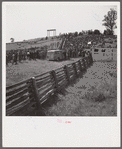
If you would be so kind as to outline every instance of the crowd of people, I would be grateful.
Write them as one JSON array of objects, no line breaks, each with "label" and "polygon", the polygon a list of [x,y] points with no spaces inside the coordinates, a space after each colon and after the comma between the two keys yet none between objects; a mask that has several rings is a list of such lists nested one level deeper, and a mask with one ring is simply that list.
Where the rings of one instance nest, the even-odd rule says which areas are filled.
[{"label": "crowd of people", "polygon": [[[63,38],[63,42],[61,43],[60,50],[63,50],[64,58],[65,59],[75,58],[80,56],[83,57],[86,55],[88,55],[88,51],[85,49],[90,49],[94,47],[94,46],[98,44],[105,45],[105,37],[103,36],[84,36],[76,37],[70,36],[65,36],[61,38]],[[29,60],[44,59],[46,58],[47,50],[29,49],[31,50],[18,50],[7,52],[6,57],[6,63],[8,66],[8,63],[17,64],[17,63],[25,60]],[[116,37],[115,39],[112,40],[116,40]],[[88,44],[89,43],[91,44]]]},{"label": "crowd of people", "polygon": [[90,50],[92,45],[90,43],[88,46],[88,42],[84,41],[79,38],[69,38],[71,39],[65,38],[65,44],[63,48],[62,46],[62,48],[64,52],[64,54],[66,59],[80,57],[78,56],[84,57],[86,53],[87,56],[88,51],[85,49],[89,49]]},{"label": "crowd of people", "polygon": [[68,38],[68,41],[66,45],[64,45],[69,47],[71,44],[75,45],[75,47],[78,47],[83,46],[85,48],[89,48],[89,44],[88,44],[90,41],[92,46],[97,46],[95,45],[102,44],[100,45],[105,46],[105,43],[110,42],[106,40],[110,40],[111,44],[113,43],[117,43],[117,37],[116,36],[112,36],[108,37],[110,36],[98,35],[94,36],[90,35],[89,36],[87,35],[85,36],[81,36],[77,37],[73,38],[75,37]]},{"label": "crowd of people", "polygon": [[46,51],[44,52],[45,51],[33,50],[34,51],[30,50],[31,51],[27,50],[29,51],[19,50],[13,50],[15,51],[10,51],[6,53],[6,64],[7,66],[9,62],[10,63],[13,65],[14,64],[18,64],[18,63],[26,60],[30,60],[43,59],[46,57]]},{"label": "crowd of people", "polygon": [[[109,39],[109,37],[106,37],[102,35],[92,36],[88,35],[90,36],[84,36],[76,37],[70,36],[70,39],[69,36],[65,36],[64,39],[65,37],[65,43],[64,47],[61,47],[65,50],[66,54],[66,57],[76,57],[80,56],[84,57],[86,53],[87,55],[88,51],[87,49],[89,49],[89,50],[95,47],[96,46],[106,47],[107,40],[106,42],[105,39]],[[116,41],[116,37],[113,36],[113,38],[110,38],[114,45],[114,42],[116,42],[115,39]]]}]

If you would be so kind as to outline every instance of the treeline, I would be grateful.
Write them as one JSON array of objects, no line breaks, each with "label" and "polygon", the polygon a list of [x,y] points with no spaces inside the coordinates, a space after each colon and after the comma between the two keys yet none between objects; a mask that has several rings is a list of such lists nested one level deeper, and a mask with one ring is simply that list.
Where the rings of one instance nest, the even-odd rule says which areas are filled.
[{"label": "treeline", "polygon": [[84,30],[80,32],[76,32],[78,31],[71,33],[72,32],[68,33],[59,34],[60,37],[75,37],[85,35],[113,35],[113,32],[110,30],[108,29],[103,31],[105,32],[101,33],[100,31],[101,30],[95,29],[94,31],[92,30],[88,30],[84,31]]}]

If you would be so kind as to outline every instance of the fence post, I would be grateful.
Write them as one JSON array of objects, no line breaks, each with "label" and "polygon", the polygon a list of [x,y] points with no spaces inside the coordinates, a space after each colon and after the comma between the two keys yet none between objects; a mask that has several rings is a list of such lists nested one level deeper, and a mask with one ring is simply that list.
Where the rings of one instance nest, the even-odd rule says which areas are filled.
[{"label": "fence post", "polygon": [[70,77],[67,66],[65,64],[64,69],[66,76],[67,81],[70,82]]},{"label": "fence post", "polygon": [[30,78],[32,79],[32,83],[33,89],[35,100],[37,104],[36,103],[37,107],[37,115],[39,115],[44,114],[42,110],[42,105],[40,104],[40,100],[38,91],[36,83],[35,77]]},{"label": "fence post", "polygon": [[76,77],[77,75],[76,63],[72,63],[73,69],[74,67],[75,75]]},{"label": "fence post", "polygon": [[52,69],[51,74],[54,79],[55,84],[55,88],[58,88],[58,82],[55,71],[53,70]]},{"label": "fence post", "polygon": [[28,82],[27,80],[27,84],[26,82],[28,88],[29,98],[30,100],[32,98],[33,94],[31,94],[33,91],[32,86],[32,82],[31,78]]}]

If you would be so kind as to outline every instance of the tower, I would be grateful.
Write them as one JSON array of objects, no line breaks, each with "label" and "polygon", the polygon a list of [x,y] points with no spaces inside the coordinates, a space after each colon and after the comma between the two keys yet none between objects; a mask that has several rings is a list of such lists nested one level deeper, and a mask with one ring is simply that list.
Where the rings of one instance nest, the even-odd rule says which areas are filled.
[{"label": "tower", "polygon": [[53,36],[56,36],[56,29],[50,29],[48,30],[47,31],[47,37],[50,37],[50,32],[53,32]]}]

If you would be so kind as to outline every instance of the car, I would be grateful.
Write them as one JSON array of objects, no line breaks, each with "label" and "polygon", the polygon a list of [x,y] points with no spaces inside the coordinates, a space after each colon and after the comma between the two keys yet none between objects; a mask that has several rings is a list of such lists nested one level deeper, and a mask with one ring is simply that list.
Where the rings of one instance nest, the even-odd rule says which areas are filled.
[{"label": "car", "polygon": [[64,56],[62,50],[57,50],[59,49],[55,50],[48,50],[47,53],[47,60],[53,60],[56,61],[54,60],[59,61],[64,59]]}]

